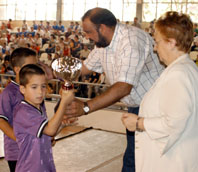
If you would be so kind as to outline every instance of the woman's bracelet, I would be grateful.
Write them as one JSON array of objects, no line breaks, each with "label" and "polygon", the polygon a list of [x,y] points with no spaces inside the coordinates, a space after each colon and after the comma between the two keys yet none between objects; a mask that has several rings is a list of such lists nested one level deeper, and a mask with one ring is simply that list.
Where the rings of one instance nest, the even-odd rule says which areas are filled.
[{"label": "woman's bracelet", "polygon": [[138,117],[136,123],[136,131],[140,132],[144,132],[142,131],[144,130],[140,129],[139,124],[139,120],[143,118],[142,117]]}]

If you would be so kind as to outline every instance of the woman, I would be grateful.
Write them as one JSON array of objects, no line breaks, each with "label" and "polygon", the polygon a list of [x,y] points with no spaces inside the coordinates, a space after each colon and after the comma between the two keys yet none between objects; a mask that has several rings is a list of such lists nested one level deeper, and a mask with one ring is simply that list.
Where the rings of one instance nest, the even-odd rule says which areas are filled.
[{"label": "woman", "polygon": [[195,63],[190,58],[188,54],[193,40],[193,25],[190,19],[187,15],[174,12],[167,12],[164,16],[160,17],[155,24],[155,32],[154,36],[156,42],[155,47],[160,59],[167,67],[158,79],[144,97],[140,106],[139,118],[134,114],[123,114],[122,119],[124,125],[131,131],[137,131],[135,137],[135,150],[136,172],[198,172],[198,133],[198,69]]}]

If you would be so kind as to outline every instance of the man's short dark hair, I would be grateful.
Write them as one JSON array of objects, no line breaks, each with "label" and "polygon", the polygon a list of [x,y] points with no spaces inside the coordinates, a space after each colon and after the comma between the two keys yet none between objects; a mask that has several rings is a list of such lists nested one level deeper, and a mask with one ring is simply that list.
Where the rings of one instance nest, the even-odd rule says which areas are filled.
[{"label": "man's short dark hair", "polygon": [[82,22],[83,21],[87,18],[89,18],[91,22],[95,24],[96,25],[98,25],[103,24],[107,26],[112,27],[116,26],[117,22],[117,21],[113,13],[110,11],[106,9],[102,8],[95,8],[88,10],[84,15],[82,18]]}]

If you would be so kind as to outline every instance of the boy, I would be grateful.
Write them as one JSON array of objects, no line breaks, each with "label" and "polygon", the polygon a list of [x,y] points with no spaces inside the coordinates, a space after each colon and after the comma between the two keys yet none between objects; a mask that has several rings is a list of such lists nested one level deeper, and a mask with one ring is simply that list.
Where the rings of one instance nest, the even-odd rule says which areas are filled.
[{"label": "boy", "polygon": [[61,124],[64,115],[65,107],[74,100],[74,95],[72,91],[62,91],[62,96],[60,104],[58,109],[54,116],[48,121],[47,118],[46,112],[42,105],[46,94],[46,89],[47,83],[45,73],[42,68],[37,65],[30,64],[23,67],[20,72],[19,76],[20,80],[20,90],[24,97],[20,104],[18,104],[14,112],[14,123],[13,121],[14,128],[14,132],[16,136],[16,140],[19,147],[19,153],[18,160],[16,168],[16,172],[28,172],[26,171],[35,172],[43,172],[45,171],[56,172],[52,154],[51,141],[51,136],[55,136]]},{"label": "boy", "polygon": [[11,65],[16,75],[16,80],[11,82],[4,90],[0,95],[0,128],[4,133],[4,146],[5,158],[8,162],[9,167],[11,172],[15,172],[15,167],[17,162],[18,154],[19,150],[17,145],[15,136],[13,130],[13,110],[16,105],[23,99],[23,95],[20,93],[19,86],[19,72],[22,66],[28,64],[33,64],[37,63],[37,59],[35,51],[32,50],[27,48],[17,48],[12,52],[11,57]]}]

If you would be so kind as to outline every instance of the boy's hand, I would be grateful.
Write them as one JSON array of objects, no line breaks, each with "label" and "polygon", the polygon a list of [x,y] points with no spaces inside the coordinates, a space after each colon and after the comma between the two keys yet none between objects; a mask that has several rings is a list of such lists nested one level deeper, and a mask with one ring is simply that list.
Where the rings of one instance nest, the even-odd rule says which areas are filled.
[{"label": "boy's hand", "polygon": [[56,143],[56,141],[53,136],[51,139],[51,143],[53,147]]},{"label": "boy's hand", "polygon": [[68,104],[72,102],[74,99],[74,94],[73,90],[62,90],[61,93],[61,101],[64,101],[64,103]]},{"label": "boy's hand", "polygon": [[78,119],[77,117],[68,118],[67,115],[64,115],[64,117],[62,121],[62,124],[66,126],[74,124]]}]

